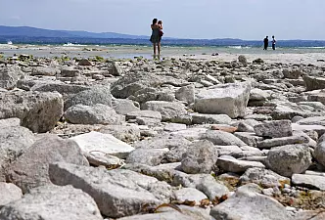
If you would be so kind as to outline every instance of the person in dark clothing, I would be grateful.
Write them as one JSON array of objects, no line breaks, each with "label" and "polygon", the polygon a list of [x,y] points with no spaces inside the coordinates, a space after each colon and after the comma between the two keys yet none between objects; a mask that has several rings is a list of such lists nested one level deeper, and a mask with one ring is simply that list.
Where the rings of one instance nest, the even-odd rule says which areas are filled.
[{"label": "person in dark clothing", "polygon": [[264,40],[264,50],[267,50],[269,42],[268,37],[267,35],[266,38]]},{"label": "person in dark clothing", "polygon": [[274,36],[272,36],[272,49],[275,50],[276,41]]}]

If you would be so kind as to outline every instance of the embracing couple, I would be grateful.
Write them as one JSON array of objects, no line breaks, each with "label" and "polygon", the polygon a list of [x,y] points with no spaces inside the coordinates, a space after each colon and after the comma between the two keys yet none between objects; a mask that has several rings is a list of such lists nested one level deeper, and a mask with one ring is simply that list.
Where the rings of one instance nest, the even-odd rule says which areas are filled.
[{"label": "embracing couple", "polygon": [[162,21],[157,21],[159,20],[155,18],[153,21],[151,25],[152,33],[150,40],[153,44],[154,52],[154,58],[156,58],[157,54],[157,49],[158,51],[158,58],[160,58],[161,46],[161,39],[163,35],[163,28]]}]

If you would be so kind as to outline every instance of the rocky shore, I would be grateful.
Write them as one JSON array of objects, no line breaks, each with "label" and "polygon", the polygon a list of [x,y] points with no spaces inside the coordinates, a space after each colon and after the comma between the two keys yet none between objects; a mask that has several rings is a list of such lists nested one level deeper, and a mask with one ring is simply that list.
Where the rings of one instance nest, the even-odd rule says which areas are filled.
[{"label": "rocky shore", "polygon": [[230,62],[219,59],[167,58],[161,61],[155,61],[142,58],[109,60],[98,57],[90,59],[54,58],[36,58],[26,55],[0,59],[0,220],[81,220],[101,220],[105,219],[136,220],[174,219],[185,220],[319,220],[325,218],[325,66],[323,62],[310,63],[268,62],[261,59],[249,59],[242,55]]}]

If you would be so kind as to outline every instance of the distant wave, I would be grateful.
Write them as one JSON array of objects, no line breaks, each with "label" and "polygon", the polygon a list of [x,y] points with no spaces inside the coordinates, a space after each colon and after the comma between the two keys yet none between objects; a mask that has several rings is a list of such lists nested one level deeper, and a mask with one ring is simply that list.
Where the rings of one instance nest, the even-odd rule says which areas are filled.
[{"label": "distant wave", "polygon": [[67,43],[62,45],[65,47],[84,47],[88,45],[78,44],[68,43],[70,42]]},{"label": "distant wave", "polygon": [[234,49],[249,49],[252,47],[246,46],[227,46],[227,48]]},{"label": "distant wave", "polygon": [[299,49],[325,49],[325,45],[324,47],[320,46],[316,47],[296,47]]}]

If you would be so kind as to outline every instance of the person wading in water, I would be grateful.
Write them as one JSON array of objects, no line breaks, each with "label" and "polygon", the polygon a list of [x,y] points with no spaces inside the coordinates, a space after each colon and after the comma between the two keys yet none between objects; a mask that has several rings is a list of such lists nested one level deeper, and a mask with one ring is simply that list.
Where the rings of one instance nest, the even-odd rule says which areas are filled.
[{"label": "person wading in water", "polygon": [[276,42],[275,38],[276,37],[272,36],[272,49],[275,50]]},{"label": "person wading in water", "polygon": [[150,38],[151,43],[152,41],[154,53],[154,58],[156,58],[157,56],[157,51],[158,49],[158,59],[160,59],[161,47],[161,45],[160,40],[161,42],[162,25],[159,25],[158,23],[158,19],[154,18],[152,24],[151,23],[152,34]]}]

